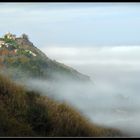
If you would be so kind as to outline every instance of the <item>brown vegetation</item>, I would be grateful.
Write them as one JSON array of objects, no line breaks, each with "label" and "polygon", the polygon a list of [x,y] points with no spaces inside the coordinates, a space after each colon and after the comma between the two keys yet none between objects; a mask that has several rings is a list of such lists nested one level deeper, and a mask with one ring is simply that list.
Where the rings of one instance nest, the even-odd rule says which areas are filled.
[{"label": "brown vegetation", "polygon": [[0,76],[0,136],[23,136],[21,137],[28,136],[42,136],[49,137],[47,136],[56,137],[60,136],[63,137],[99,137],[112,136],[110,137],[117,136],[121,136],[121,133],[117,130],[112,129],[108,128],[103,128],[98,126],[91,123],[85,118],[82,117],[79,113],[69,106],[65,104],[58,103],[50,99],[32,91],[26,91],[24,87],[17,85],[7,78],[2,76]]}]

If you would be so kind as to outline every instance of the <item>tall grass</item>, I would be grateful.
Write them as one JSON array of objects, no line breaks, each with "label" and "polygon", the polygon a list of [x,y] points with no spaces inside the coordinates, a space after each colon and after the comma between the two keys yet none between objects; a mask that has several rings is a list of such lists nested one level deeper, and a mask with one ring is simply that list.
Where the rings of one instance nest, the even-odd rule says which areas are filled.
[{"label": "tall grass", "polygon": [[91,123],[79,113],[76,110],[65,104],[59,103],[48,98],[49,97],[42,96],[34,91],[27,91],[25,88],[14,83],[8,78],[1,75],[0,76],[0,136],[18,136],[22,137],[27,136],[31,136],[38,137],[36,136],[63,137],[91,137],[122,136],[121,132],[117,130],[109,128],[103,128]]}]

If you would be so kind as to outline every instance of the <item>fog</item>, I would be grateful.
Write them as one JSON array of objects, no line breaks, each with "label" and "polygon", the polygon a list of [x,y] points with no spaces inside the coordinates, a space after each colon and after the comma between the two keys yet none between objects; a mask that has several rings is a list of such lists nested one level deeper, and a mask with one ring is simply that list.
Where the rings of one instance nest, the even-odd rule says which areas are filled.
[{"label": "fog", "polygon": [[53,98],[54,99],[68,103],[73,106],[87,117],[93,122],[102,125],[110,127],[117,128],[125,132],[131,136],[140,136],[140,93],[139,95],[140,87],[140,80],[139,76],[140,72],[140,46],[129,46],[97,47],[87,47],[83,48],[77,47],[57,47],[53,46],[43,50],[47,56],[74,68],[80,72],[87,75],[91,78],[92,82],[90,84],[86,84],[81,82],[77,83],[73,81],[61,82],[56,82],[46,81],[34,79],[28,80],[28,85],[34,89],[39,90],[43,94]]}]

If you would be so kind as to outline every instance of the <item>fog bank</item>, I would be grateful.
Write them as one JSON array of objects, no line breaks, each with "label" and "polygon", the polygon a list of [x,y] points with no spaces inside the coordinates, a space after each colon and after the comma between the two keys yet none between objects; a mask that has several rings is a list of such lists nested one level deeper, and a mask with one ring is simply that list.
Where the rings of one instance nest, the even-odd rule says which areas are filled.
[{"label": "fog bank", "polygon": [[49,57],[72,67],[85,74],[89,75],[94,83],[89,84],[75,83],[72,81],[66,84],[62,82],[58,83],[51,83],[50,81],[28,80],[29,85],[45,94],[48,90],[47,95],[56,99],[67,102],[71,104],[78,109],[92,121],[95,123],[107,126],[118,128],[125,132],[129,133],[132,136],[140,136],[140,119],[139,121],[140,113],[139,109],[140,105],[140,93],[139,95],[140,87],[140,80],[139,76],[140,70],[140,46],[116,46],[112,47],[87,47],[83,48],[73,47],[50,47],[43,50],[47,55]]}]

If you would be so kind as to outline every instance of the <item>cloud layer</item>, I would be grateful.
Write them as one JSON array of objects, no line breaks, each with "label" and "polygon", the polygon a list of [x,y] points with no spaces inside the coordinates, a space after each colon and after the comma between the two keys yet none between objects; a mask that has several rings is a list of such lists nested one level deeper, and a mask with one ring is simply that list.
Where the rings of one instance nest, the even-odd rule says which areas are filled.
[{"label": "cloud layer", "polygon": [[[140,46],[114,46],[112,47],[88,47],[84,48],[74,47],[50,47],[44,50],[48,56],[68,65],[73,67],[83,73],[88,75],[92,78],[94,85],[87,85],[83,86],[80,83],[78,87],[76,84],[70,83],[70,87],[65,85],[64,83],[58,85],[58,87],[62,87],[55,90],[57,91],[53,96],[70,103],[80,110],[94,122],[102,125],[109,126],[121,129],[123,131],[128,133],[133,136],[139,136],[140,132],[140,120],[139,122],[140,113],[139,109],[140,105],[139,100],[140,102],[140,93],[139,95],[140,88],[140,84],[139,86],[140,80],[139,76],[140,70]],[[131,126],[130,128],[127,126]]]}]

